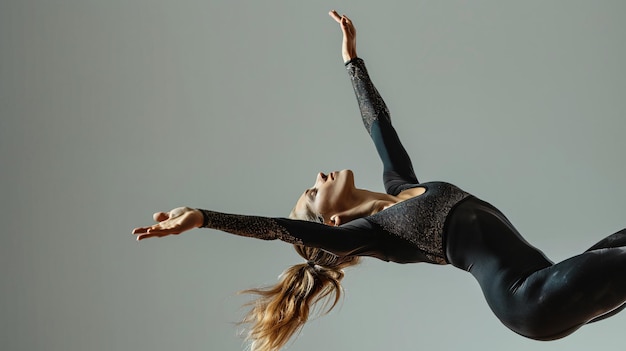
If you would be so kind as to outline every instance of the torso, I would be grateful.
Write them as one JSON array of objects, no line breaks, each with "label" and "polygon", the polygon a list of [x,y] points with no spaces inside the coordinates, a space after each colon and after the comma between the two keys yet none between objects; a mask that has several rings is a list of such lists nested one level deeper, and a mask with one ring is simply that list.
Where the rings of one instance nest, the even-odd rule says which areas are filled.
[{"label": "torso", "polygon": [[441,264],[447,264],[444,247],[444,236],[446,219],[456,204],[463,200],[471,195],[455,186],[445,182],[434,181],[417,184],[405,184],[399,193],[395,196],[398,201],[385,209],[365,218],[368,221],[378,226],[385,232],[393,237],[408,241],[413,248],[410,252],[398,247],[394,254],[394,262],[427,262]]}]

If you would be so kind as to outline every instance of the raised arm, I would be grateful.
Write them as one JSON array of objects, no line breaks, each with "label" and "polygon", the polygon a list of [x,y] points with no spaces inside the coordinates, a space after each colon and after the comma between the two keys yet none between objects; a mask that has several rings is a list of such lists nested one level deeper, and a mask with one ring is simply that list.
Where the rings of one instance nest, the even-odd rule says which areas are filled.
[{"label": "raised arm", "polygon": [[388,108],[372,82],[362,59],[358,58],[356,54],[356,31],[351,20],[344,16],[340,16],[332,10],[330,14],[340,25],[343,32],[342,55],[350,76],[357,99],[363,122],[375,145],[384,167],[383,174],[383,180],[387,193],[395,195],[400,192],[399,187],[407,183],[414,184],[418,183],[409,157],[392,125]]}]

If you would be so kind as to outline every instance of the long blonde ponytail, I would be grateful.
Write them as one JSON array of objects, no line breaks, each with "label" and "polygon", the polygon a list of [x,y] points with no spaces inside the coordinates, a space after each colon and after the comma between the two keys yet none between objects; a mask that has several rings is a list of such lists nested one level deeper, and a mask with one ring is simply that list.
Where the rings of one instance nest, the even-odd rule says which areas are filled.
[{"label": "long blonde ponytail", "polygon": [[277,351],[287,343],[289,339],[301,329],[308,319],[311,311],[317,305],[320,315],[327,314],[338,302],[341,296],[342,290],[340,283],[344,276],[343,268],[358,264],[360,258],[356,256],[339,257],[320,249],[298,245],[294,245],[296,251],[306,262],[292,266],[282,273],[277,284],[270,287],[245,290],[240,293],[257,294],[258,298],[249,303],[252,307],[248,314],[244,318],[242,323],[250,325],[247,338],[251,343],[251,351]]}]

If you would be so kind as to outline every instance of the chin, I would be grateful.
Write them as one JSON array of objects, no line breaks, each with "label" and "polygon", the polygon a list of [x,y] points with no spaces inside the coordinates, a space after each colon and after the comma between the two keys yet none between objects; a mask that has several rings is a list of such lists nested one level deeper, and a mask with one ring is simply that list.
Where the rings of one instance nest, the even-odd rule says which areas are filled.
[{"label": "chin", "polygon": [[354,174],[352,170],[349,169],[345,169],[338,172],[342,176],[346,178],[346,182],[350,184],[354,187]]},{"label": "chin", "polygon": [[352,178],[353,177],[353,173],[352,170],[347,169],[343,169],[343,170],[332,172],[333,173],[334,173],[336,177],[348,177]]}]

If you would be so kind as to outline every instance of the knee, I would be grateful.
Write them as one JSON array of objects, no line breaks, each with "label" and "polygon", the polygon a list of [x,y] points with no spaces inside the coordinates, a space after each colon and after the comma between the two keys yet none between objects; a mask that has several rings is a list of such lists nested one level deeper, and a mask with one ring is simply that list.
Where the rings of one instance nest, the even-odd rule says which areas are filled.
[{"label": "knee", "polygon": [[565,311],[559,311],[549,304],[535,303],[528,301],[525,303],[517,303],[513,302],[505,312],[498,314],[502,323],[514,332],[527,338],[540,341],[549,341],[559,339],[571,334],[586,323]]},{"label": "knee", "polygon": [[498,305],[492,305],[492,308],[496,315],[505,326],[514,332],[529,339],[541,341],[548,341],[562,338],[572,333],[585,323],[574,325],[575,322],[573,318],[563,318],[566,313],[560,313],[551,306],[550,302],[534,296],[534,299],[524,298],[520,298],[520,296],[510,296],[510,299],[502,299]]},{"label": "knee", "polygon": [[540,324],[528,326],[520,330],[516,330],[511,327],[511,330],[520,335],[533,340],[542,341],[550,341],[560,339],[565,337],[571,334],[581,327],[583,324],[572,326],[562,330],[554,330],[550,327],[546,327],[543,325]]}]

